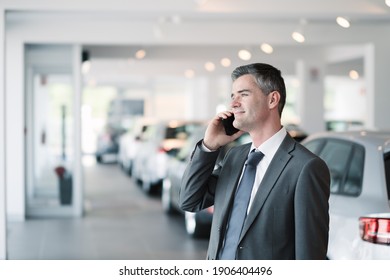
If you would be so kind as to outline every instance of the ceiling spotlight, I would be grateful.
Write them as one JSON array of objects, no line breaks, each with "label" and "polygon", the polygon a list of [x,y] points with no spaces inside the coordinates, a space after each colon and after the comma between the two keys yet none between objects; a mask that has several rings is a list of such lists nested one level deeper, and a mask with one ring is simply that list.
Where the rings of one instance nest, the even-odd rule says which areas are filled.
[{"label": "ceiling spotlight", "polygon": [[292,34],[292,38],[297,42],[299,43],[303,43],[305,40],[304,34],[303,33],[298,31],[294,31]]},{"label": "ceiling spotlight", "polygon": [[359,78],[359,73],[355,70],[351,70],[349,73],[349,77],[354,80],[358,80]]},{"label": "ceiling spotlight", "polygon": [[344,17],[343,17],[340,16],[336,18],[336,22],[339,23],[337,24],[344,28],[348,28],[350,27],[350,23],[348,19]]},{"label": "ceiling spotlight", "polygon": [[251,59],[251,55],[250,51],[246,50],[247,49],[243,49],[238,52],[238,57],[243,60],[246,61],[250,60]]},{"label": "ceiling spotlight", "polygon": [[231,64],[231,60],[228,58],[222,58],[220,62],[223,67],[229,67]]},{"label": "ceiling spotlight", "polygon": [[390,0],[387,0],[385,1],[386,5],[390,7]]},{"label": "ceiling spotlight", "polygon": [[270,44],[264,43],[260,45],[260,47],[263,52],[267,54],[269,54],[273,53],[273,48]]},{"label": "ceiling spotlight", "polygon": [[143,49],[138,50],[135,54],[135,57],[138,59],[143,59],[146,55],[146,51]]},{"label": "ceiling spotlight", "polygon": [[206,62],[204,66],[207,71],[211,72],[215,70],[215,64],[211,62]]},{"label": "ceiling spotlight", "polygon": [[303,43],[305,41],[304,30],[305,27],[307,23],[307,20],[305,19],[300,19],[299,26],[293,31],[291,35],[294,40],[299,43]]}]

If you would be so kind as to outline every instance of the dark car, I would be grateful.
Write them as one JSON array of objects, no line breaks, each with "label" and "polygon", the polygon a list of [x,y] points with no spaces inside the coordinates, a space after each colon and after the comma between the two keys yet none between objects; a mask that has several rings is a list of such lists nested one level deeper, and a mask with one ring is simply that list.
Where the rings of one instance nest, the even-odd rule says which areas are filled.
[{"label": "dark car", "polygon": [[102,133],[98,136],[97,143],[97,149],[95,154],[96,160],[96,161],[100,163],[104,162],[106,156],[110,155],[116,157],[118,153],[119,149],[119,139],[122,134],[125,133],[125,129],[121,127],[111,126],[112,125],[107,125]]},{"label": "dark car", "polygon": [[102,163],[106,157],[110,156],[117,160],[117,156],[119,151],[119,142],[121,136],[129,130],[129,123],[132,123],[134,118],[138,117],[143,115],[144,100],[136,100],[117,97],[110,101],[108,105],[107,114],[107,123],[102,133],[98,137],[97,141],[97,145],[96,158],[97,162]]},{"label": "dark car", "polygon": [[[178,205],[179,195],[179,191],[182,177],[193,150],[197,142],[202,139],[206,128],[205,127],[201,127],[193,133],[186,143],[176,156],[171,158],[168,164],[168,171],[167,176],[163,181],[162,200],[163,210],[168,214],[183,213],[185,218],[185,226],[188,234],[193,237],[204,237],[209,235],[212,220],[213,210],[213,206],[198,212],[183,212]],[[228,150],[234,146],[249,142],[250,142],[249,134],[244,134],[235,141],[227,145],[221,149],[217,163],[222,160]]]}]

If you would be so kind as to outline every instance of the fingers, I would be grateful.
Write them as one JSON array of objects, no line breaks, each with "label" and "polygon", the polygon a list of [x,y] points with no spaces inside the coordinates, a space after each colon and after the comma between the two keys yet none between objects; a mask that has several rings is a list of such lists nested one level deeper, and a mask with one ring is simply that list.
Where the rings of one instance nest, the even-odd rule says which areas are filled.
[{"label": "fingers", "polygon": [[225,111],[218,113],[217,116],[219,119],[225,119],[233,115],[234,114],[230,111]]},{"label": "fingers", "polygon": [[227,135],[224,127],[222,123],[222,120],[227,118],[233,115],[233,113],[229,111],[224,111],[217,114],[211,122],[206,130],[204,140],[204,144],[211,149],[215,150],[222,146],[223,146],[233,141],[243,134],[245,132],[239,131],[231,135]]}]

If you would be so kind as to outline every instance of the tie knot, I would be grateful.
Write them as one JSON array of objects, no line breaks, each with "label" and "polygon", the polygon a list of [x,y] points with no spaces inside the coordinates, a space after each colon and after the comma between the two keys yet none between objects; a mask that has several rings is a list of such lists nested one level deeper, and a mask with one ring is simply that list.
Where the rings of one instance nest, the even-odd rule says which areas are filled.
[{"label": "tie knot", "polygon": [[249,155],[246,164],[253,167],[257,166],[260,161],[264,156],[264,154],[263,153],[259,151],[257,152],[254,149]]}]

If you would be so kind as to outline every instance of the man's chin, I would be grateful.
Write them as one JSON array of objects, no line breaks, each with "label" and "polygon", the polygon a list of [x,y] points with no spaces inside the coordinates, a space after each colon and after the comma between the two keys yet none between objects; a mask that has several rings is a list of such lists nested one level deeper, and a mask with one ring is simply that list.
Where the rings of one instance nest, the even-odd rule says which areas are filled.
[{"label": "man's chin", "polygon": [[242,131],[245,131],[244,128],[241,123],[235,120],[233,123],[233,126],[238,129]]}]

